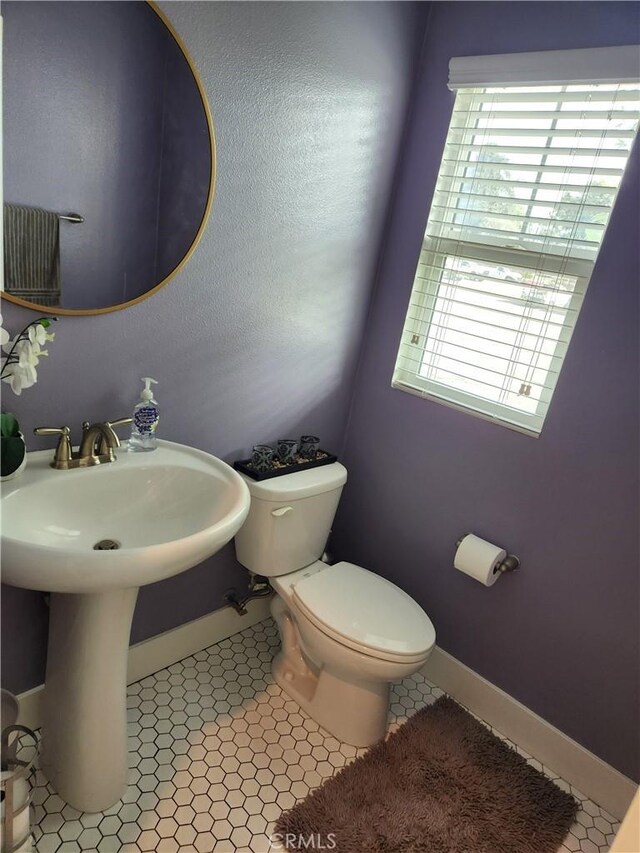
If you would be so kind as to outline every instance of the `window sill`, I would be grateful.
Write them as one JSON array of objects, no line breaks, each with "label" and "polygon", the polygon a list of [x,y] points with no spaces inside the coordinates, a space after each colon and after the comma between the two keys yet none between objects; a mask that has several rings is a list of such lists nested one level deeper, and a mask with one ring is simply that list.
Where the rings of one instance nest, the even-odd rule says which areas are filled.
[{"label": "window sill", "polygon": [[529,437],[536,438],[540,438],[540,431],[533,430],[507,421],[492,415],[475,410],[469,407],[456,402],[445,399],[419,388],[398,380],[392,380],[391,386],[393,389],[402,391],[413,395],[448,407],[499,426],[504,427]]}]

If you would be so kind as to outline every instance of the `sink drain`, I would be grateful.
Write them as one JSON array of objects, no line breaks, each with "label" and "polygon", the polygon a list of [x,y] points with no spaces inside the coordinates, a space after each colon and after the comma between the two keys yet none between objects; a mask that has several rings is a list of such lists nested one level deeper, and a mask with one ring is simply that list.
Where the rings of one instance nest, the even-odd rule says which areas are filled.
[{"label": "sink drain", "polygon": [[111,539],[104,539],[97,542],[93,547],[94,550],[116,550],[120,548],[120,544],[117,540]]}]

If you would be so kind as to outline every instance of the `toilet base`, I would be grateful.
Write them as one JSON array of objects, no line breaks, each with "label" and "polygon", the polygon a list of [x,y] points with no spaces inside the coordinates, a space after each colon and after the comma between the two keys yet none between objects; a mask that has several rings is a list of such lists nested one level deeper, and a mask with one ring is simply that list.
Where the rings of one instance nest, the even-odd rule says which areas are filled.
[{"label": "toilet base", "polygon": [[324,668],[316,675],[310,668],[292,667],[281,651],[273,661],[272,670],[276,683],[317,723],[340,741],[358,747],[368,747],[382,740],[386,736],[389,701],[390,685],[385,682],[379,683],[351,681],[347,682],[338,675]]},{"label": "toilet base", "polygon": [[276,594],[271,601],[271,612],[278,626],[283,649],[274,659],[272,669],[275,681],[317,723],[341,741],[359,747],[369,747],[385,738],[387,727],[391,683],[414,674],[427,660],[430,650],[419,659],[411,662],[394,662],[368,655],[341,644],[321,631],[302,614],[295,614],[280,596]]}]

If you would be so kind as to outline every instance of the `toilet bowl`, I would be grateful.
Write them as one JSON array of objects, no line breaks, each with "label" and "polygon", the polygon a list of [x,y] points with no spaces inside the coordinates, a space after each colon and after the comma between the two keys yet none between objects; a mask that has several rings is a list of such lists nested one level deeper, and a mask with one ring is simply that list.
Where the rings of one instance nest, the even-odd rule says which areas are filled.
[{"label": "toilet bowl", "polygon": [[275,594],[270,608],[281,635],[282,647],[273,664],[274,680],[320,725],[340,740],[362,748],[383,739],[387,729],[390,683],[413,674],[424,665],[435,643],[435,630],[427,614],[409,595],[387,580],[357,565],[343,561],[330,566],[320,560],[346,478],[346,469],[338,463],[261,482],[246,479],[253,498],[248,518],[236,538],[236,551],[239,561],[254,573],[269,577]]}]

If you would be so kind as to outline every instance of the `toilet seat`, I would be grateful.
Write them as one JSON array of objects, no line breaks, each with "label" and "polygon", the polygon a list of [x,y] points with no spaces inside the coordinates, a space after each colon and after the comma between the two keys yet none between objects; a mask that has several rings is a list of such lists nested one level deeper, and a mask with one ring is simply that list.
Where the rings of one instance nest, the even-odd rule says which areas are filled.
[{"label": "toilet seat", "polygon": [[318,629],[338,642],[364,654],[388,661],[403,663],[419,662],[428,655],[435,643],[435,630],[428,616],[413,599],[393,583],[359,566],[346,562],[341,562],[305,577],[293,585],[292,594],[295,605]]}]

